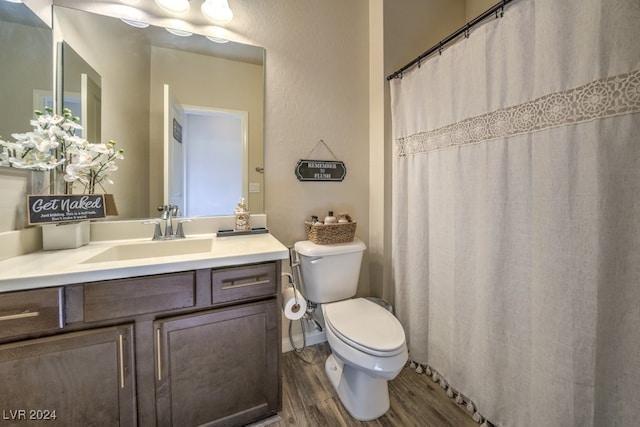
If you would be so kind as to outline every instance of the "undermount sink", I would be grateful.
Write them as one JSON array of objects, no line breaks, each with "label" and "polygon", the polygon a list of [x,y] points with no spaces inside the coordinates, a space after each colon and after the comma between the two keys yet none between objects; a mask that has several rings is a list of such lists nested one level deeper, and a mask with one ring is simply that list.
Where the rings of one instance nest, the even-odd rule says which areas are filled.
[{"label": "undermount sink", "polygon": [[92,263],[122,261],[151,258],[194,254],[210,252],[212,247],[213,242],[211,238],[205,239],[189,239],[154,241],[149,241],[138,243],[126,243],[113,246],[82,262],[83,264]]}]

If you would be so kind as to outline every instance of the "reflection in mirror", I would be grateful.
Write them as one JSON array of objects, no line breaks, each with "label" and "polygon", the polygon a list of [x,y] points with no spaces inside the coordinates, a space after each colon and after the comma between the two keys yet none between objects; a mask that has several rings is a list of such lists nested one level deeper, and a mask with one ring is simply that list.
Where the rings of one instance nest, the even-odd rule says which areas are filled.
[{"label": "reflection in mirror", "polygon": [[101,139],[101,77],[67,42],[58,42],[58,59],[60,72],[58,78],[62,82],[56,95],[58,99],[57,105],[72,111],[74,116],[79,117],[79,122],[83,129],[77,134],[92,143],[106,142]]},{"label": "reflection in mirror", "polygon": [[53,107],[53,50],[51,29],[36,16],[25,4],[0,1],[0,99],[2,103],[0,118],[0,135],[8,140],[12,133],[20,133],[32,130],[30,123],[35,109],[42,110],[46,106]]},{"label": "reflection in mirror", "polygon": [[184,105],[172,94],[170,85],[164,85],[164,136],[165,170],[164,198],[169,204],[176,205],[187,216],[228,215],[236,208],[240,196],[246,200],[248,196],[247,189],[248,146],[247,142],[248,126],[248,112],[217,109],[199,106]]},{"label": "reflection in mirror", "polygon": [[[22,133],[33,130],[29,122],[34,118],[34,109],[43,110],[45,106],[53,107],[53,43],[51,28],[32,12],[25,4],[0,1],[0,107],[0,138],[11,142],[13,133]],[[39,178],[36,183],[31,180],[36,177],[43,178],[43,173],[6,167],[0,167],[0,233],[25,228],[27,224],[25,197],[27,193],[38,193],[44,187]]]},{"label": "reflection in mirror", "polygon": [[[158,215],[156,208],[182,196],[183,213],[189,216],[231,214],[241,196],[248,198],[250,210],[255,213],[263,213],[263,151],[264,49],[231,42],[222,44],[213,42],[203,36],[195,34],[190,37],[178,37],[159,27],[136,28],[114,18],[54,5],[54,35],[56,40],[64,40],[101,76],[102,140],[114,139],[125,152],[125,159],[113,178],[116,183],[108,188],[115,196],[121,219]],[[196,132],[189,115],[200,116],[203,111],[230,111],[246,118],[246,125],[239,125],[241,130],[240,154],[229,155],[226,151],[226,133],[205,128],[204,132]],[[167,85],[186,113],[181,122],[171,119],[165,123],[165,85]],[[219,204],[220,190],[213,188],[217,182],[233,193],[231,207]],[[209,146],[193,160],[189,150],[200,139]],[[194,200],[206,201],[210,206],[205,210],[188,208]],[[182,166],[170,168],[180,176],[168,179],[169,163]],[[178,189],[176,194],[169,194],[169,182]],[[170,152],[178,152],[182,159],[168,157]],[[192,183],[198,184],[197,191],[192,188]],[[209,174],[203,177],[203,167]],[[250,187],[259,191],[249,193]]]}]

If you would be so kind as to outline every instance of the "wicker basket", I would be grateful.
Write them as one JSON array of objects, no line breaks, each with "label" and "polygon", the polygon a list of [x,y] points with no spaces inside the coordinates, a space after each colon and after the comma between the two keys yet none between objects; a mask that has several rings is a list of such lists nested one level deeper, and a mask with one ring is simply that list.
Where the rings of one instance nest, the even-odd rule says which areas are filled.
[{"label": "wicker basket", "polygon": [[354,238],[357,223],[354,221],[346,223],[327,224],[305,221],[305,228],[308,240],[317,244],[331,244],[352,242]]}]

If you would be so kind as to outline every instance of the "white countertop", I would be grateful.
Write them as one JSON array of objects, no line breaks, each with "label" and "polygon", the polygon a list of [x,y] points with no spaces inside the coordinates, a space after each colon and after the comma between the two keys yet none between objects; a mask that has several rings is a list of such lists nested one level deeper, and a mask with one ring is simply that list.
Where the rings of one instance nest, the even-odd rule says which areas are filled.
[{"label": "white countertop", "polygon": [[149,238],[114,241],[92,242],[80,248],[54,251],[41,251],[11,258],[0,262],[0,292],[39,288],[70,284],[191,270],[239,265],[243,264],[288,259],[288,249],[270,234],[263,234],[216,237],[215,233],[190,236],[185,239],[212,239],[211,250],[193,254],[164,256],[105,262],[85,262],[95,256],[115,246],[147,242],[151,245],[163,244],[163,241],[151,242]]}]

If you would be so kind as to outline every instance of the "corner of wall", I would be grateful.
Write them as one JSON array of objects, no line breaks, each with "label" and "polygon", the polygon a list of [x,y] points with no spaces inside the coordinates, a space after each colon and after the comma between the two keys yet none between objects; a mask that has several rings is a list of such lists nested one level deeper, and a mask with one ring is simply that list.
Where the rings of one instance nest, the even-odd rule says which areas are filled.
[{"label": "corner of wall", "polygon": [[385,96],[384,61],[384,37],[383,0],[369,0],[369,166],[369,243],[368,247],[369,273],[369,294],[380,297],[384,294],[385,274],[387,261],[384,256],[385,206],[385,183],[390,173],[385,167]]}]

